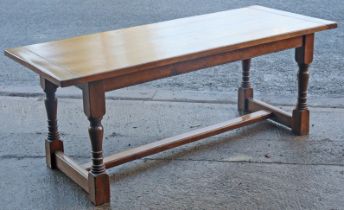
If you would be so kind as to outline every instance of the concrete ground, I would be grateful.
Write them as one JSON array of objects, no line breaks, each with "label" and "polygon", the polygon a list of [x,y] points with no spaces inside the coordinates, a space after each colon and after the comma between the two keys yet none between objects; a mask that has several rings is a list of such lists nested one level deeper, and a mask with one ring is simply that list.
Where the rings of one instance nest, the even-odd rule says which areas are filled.
[{"label": "concrete ground", "polygon": [[[344,20],[344,5],[341,0],[333,0],[326,2],[319,0],[291,1],[265,0],[145,0],[84,1],[48,0],[30,0],[24,1],[0,0],[0,50],[14,47],[86,34],[207,13],[256,4],[336,21],[340,24],[338,29],[317,34],[315,58],[310,70],[309,101],[311,112],[311,135],[297,138],[288,131],[268,122],[257,124],[139,160],[110,170],[111,176],[111,204],[94,208],[83,191],[60,172],[45,168],[44,139],[46,135],[46,126],[42,95],[37,76],[4,56],[0,56],[0,180],[0,209],[166,209],[344,209],[344,97],[344,77],[342,72],[344,64],[344,30],[341,26]],[[236,116],[236,90],[240,82],[240,62],[233,63],[115,91],[108,94],[107,113],[103,121],[105,128],[105,154],[116,152],[225,120]],[[297,67],[293,59],[293,51],[289,50],[254,59],[252,65],[252,79],[256,91],[255,95],[290,111],[295,101]],[[66,152],[81,163],[88,162],[90,147],[87,132],[88,122],[82,111],[80,91],[74,88],[59,89],[59,122]]]},{"label": "concrete ground", "polygon": [[[344,138],[343,129],[344,107],[331,108],[311,106],[311,135],[303,137],[294,136],[287,130],[269,122],[260,123],[223,134],[139,160],[111,169],[111,204],[102,206],[96,209],[344,209]],[[0,187],[3,191],[0,197],[1,209],[94,209],[81,189],[60,172],[51,170],[45,167],[44,144],[46,125],[42,96],[22,97],[2,96],[0,102],[0,145]],[[110,154],[194,129],[202,127],[237,116],[234,100],[231,93],[222,101],[211,95],[204,93],[204,97],[210,101],[186,100],[165,94],[165,99],[131,99],[121,100],[108,96],[107,113],[103,121],[105,132],[105,156]],[[81,163],[88,162],[90,147],[87,132],[88,123],[82,111],[82,102],[78,95],[68,96],[60,94],[59,109],[59,120],[62,137],[65,142],[65,152]],[[286,103],[282,108],[289,111],[293,108]]]}]

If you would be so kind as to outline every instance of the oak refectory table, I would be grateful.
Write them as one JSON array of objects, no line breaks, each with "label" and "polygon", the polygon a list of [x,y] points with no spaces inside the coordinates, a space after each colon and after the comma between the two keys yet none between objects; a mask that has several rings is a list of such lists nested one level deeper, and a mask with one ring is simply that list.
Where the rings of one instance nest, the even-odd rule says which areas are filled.
[{"label": "oak refectory table", "polygon": [[[336,28],[338,24],[334,22],[291,13],[259,6],[252,6],[243,8],[146,25],[86,35],[68,39],[37,44],[5,50],[6,55],[39,74],[41,85],[46,95],[45,102],[48,121],[48,135],[46,141],[46,162],[51,169],[59,169],[84,189],[93,203],[99,205],[110,201],[110,189],[109,176],[106,169],[172,148],[263,120],[269,119],[288,127],[297,135],[305,135],[309,133],[309,112],[306,102],[309,73],[308,68],[313,59],[314,33],[319,31]],[[146,82],[193,71],[234,61],[242,61],[243,72],[241,86],[238,91],[238,108],[242,116],[234,119],[145,145],[103,158],[102,148],[103,136],[103,128],[101,121],[105,113],[105,92]],[[253,90],[250,80],[250,60],[254,57],[288,49],[295,48],[295,58],[299,68],[298,75],[298,95],[296,107],[290,114],[264,102],[253,99]],[[63,153],[63,143],[60,138],[57,125],[57,100],[55,93],[57,87],[77,86],[82,90],[84,111],[90,123],[89,134],[92,149],[91,153],[92,161],[80,166]]]}]

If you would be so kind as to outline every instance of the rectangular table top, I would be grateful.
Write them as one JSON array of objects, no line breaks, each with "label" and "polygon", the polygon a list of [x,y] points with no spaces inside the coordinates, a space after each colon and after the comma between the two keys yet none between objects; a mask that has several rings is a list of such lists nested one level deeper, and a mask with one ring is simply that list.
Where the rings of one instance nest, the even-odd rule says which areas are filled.
[{"label": "rectangular table top", "polygon": [[5,50],[6,55],[19,62],[59,86],[70,86],[117,76],[128,74],[133,72],[166,65],[210,55],[222,53],[257,45],[312,33],[333,28],[338,25],[334,22],[305,16],[259,6],[250,6],[244,8],[185,18],[117,30],[86,35],[62,40],[24,46]]}]

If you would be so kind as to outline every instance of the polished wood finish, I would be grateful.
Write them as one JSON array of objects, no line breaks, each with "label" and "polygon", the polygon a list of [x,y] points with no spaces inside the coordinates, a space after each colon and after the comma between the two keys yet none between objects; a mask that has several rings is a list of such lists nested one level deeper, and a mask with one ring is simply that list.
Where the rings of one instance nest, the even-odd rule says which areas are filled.
[{"label": "polished wood finish", "polygon": [[307,91],[309,76],[308,69],[313,60],[314,42],[314,34],[311,34],[303,36],[303,43],[302,47],[296,48],[295,54],[295,58],[297,63],[299,67],[298,78],[298,98],[296,107],[293,111],[292,129],[295,134],[300,135],[305,135],[309,133],[309,111],[307,105]]},{"label": "polished wood finish", "polygon": [[294,48],[302,46],[302,37],[296,37],[277,42],[278,41],[274,42],[258,45],[254,47],[250,47],[243,49],[235,50],[231,52],[220,54],[218,55],[205,57],[181,62],[171,65],[167,65],[163,67],[159,67],[138,72],[136,72],[121,76],[107,79],[103,80],[104,82],[104,89],[107,91],[113,90],[154,80],[158,79],[177,75],[197,70],[204,68],[227,63],[244,59],[248,59],[254,57],[287,49]]},{"label": "polished wood finish", "polygon": [[248,112],[248,99],[254,98],[253,97],[253,89],[250,80],[250,71],[251,59],[247,59],[242,61],[242,80],[241,87],[239,87],[238,92],[238,109],[239,113],[243,114]]},{"label": "polished wood finish", "polygon": [[98,82],[95,82],[82,86],[83,93],[84,111],[90,122],[90,126],[88,130],[92,148],[91,156],[92,162],[91,169],[88,176],[89,186],[89,197],[92,202],[96,205],[100,205],[106,203],[110,201],[110,189],[109,176],[105,170],[105,166],[103,162],[103,151],[102,147],[103,143],[103,127],[101,121],[105,113],[105,92],[103,88],[103,83]]},{"label": "polished wood finish", "polygon": [[273,115],[269,118],[272,120],[282,124],[288,127],[291,127],[292,123],[292,115],[276,107],[259,100],[250,98],[252,99],[250,99],[247,100],[247,111],[250,112],[255,112],[259,110],[266,110],[271,112],[272,114]]},{"label": "polished wood finish", "polygon": [[[337,27],[335,22],[300,15],[259,6],[252,6],[245,8],[186,18],[124,29],[87,35],[63,40],[43,43],[5,50],[5,54],[16,61],[31,69],[40,75],[42,87],[46,94],[45,102],[48,116],[48,137],[46,141],[46,156],[48,166],[52,168],[58,168],[84,189],[88,194],[90,199],[96,206],[110,201],[110,189],[109,176],[105,169],[169,149],[266,119],[273,120],[290,128],[297,135],[304,135],[309,133],[309,112],[307,105],[308,68],[313,59],[314,33],[320,31]],[[101,121],[105,113],[105,92],[146,82],[198,70],[204,68],[240,60],[242,61],[242,81],[238,91],[238,108],[240,112],[247,114],[238,118],[145,145],[107,157],[103,159],[103,128]],[[298,97],[297,104],[291,115],[278,108],[257,100],[253,99],[253,89],[250,79],[251,58],[296,47],[295,57],[299,67],[298,80]],[[63,143],[60,139],[57,126],[57,100],[55,96],[57,86],[63,87],[72,85],[79,87],[83,93],[84,112],[90,122],[89,133],[91,144],[91,162],[81,167],[75,163],[63,153]]]},{"label": "polished wood finish", "polygon": [[45,102],[46,111],[48,120],[47,119],[48,127],[48,135],[46,140],[45,141],[46,159],[46,163],[49,168],[55,169],[56,167],[56,163],[55,154],[53,154],[57,151],[62,151],[62,153],[64,149],[63,146],[63,142],[61,141],[58,129],[57,120],[57,99],[55,95],[57,87],[57,86],[45,79],[41,78],[41,86],[45,93],[45,98],[44,102]]},{"label": "polished wood finish", "polygon": [[[190,143],[212,136],[217,135],[221,133],[235,129],[264,120],[268,119],[272,113],[267,111],[262,110],[256,112],[245,115],[237,118],[213,125],[203,128],[192,131],[172,137],[168,138],[145,145],[132,149],[116,154],[106,157],[104,161],[106,168],[110,168],[116,166],[144,157],[164,151],[173,148],[186,144]],[[83,165],[86,170],[90,170],[92,163],[88,163]]]},{"label": "polished wood finish", "polygon": [[7,55],[30,68],[45,78],[62,87],[81,84],[120,76],[149,69],[160,67],[194,59],[217,55],[244,48],[253,47],[258,45],[300,36],[336,27],[335,22],[318,19],[266,8],[259,6],[252,6],[244,8],[185,18],[164,22],[88,35],[62,40],[37,44],[6,50]]},{"label": "polished wood finish", "polygon": [[67,156],[61,151],[58,151],[54,154],[56,158],[56,167],[70,178],[87,192],[89,192],[88,175],[88,171],[81,167],[70,158]]}]

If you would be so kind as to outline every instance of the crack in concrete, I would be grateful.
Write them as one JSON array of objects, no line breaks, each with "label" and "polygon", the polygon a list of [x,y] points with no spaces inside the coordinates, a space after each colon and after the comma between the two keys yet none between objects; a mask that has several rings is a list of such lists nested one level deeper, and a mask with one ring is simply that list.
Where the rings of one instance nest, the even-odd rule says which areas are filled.
[{"label": "crack in concrete", "polygon": [[272,161],[268,162],[262,161],[235,161],[219,160],[199,159],[200,160],[194,159],[183,159],[175,158],[177,159],[153,158],[144,158],[141,160],[150,161],[183,161],[188,162],[186,161],[197,162],[209,162],[228,163],[237,163],[244,164],[242,163],[259,164],[266,164],[271,165],[275,164],[280,165],[295,165],[314,166],[331,166],[344,167],[344,164],[324,163],[300,163],[290,162]]},{"label": "crack in concrete", "polygon": [[[107,96],[108,101],[109,100],[117,100],[138,101],[145,101],[162,102],[166,102],[187,103],[192,103],[211,104],[234,104],[238,103],[236,101],[226,100],[208,100],[186,99],[162,99],[131,97],[119,97]],[[21,93],[5,92],[1,92],[0,90],[0,96],[19,97],[30,97],[28,98],[44,97],[44,93]],[[317,108],[341,109],[344,109],[344,106],[331,106],[313,105],[309,104],[308,107]],[[72,95],[68,96],[58,96],[59,98],[66,99],[80,99],[83,97],[79,96],[75,96]],[[294,104],[278,103],[274,103],[275,106],[294,106]]]},{"label": "crack in concrete", "polygon": [[[178,158],[174,159],[162,158],[142,158],[137,160],[150,161],[180,161],[189,162],[187,161],[194,162],[207,162],[224,163],[228,163],[249,164],[255,164],[282,165],[292,165],[311,166],[329,166],[344,167],[344,164],[324,163],[298,163],[292,162],[272,161],[268,162],[262,161],[236,161],[220,160],[200,159],[182,159]],[[1,160],[8,159],[19,159],[17,160],[26,159],[36,159],[45,158],[45,156],[41,155],[26,155],[22,156],[18,155],[2,155],[0,158]],[[68,156],[72,158],[88,159],[91,157],[83,156]]]},{"label": "crack in concrete", "polygon": [[[41,155],[1,155],[0,158],[1,160],[6,159],[37,159],[44,158],[47,156]],[[70,156],[68,157],[74,158],[87,159],[91,157],[87,156],[76,156],[72,155],[74,156]]]},{"label": "crack in concrete", "polygon": [[34,155],[22,155],[24,156],[16,155],[1,155],[0,157],[2,160],[5,159],[26,159],[24,158],[33,159],[37,159],[45,157],[46,156]]},{"label": "crack in concrete", "polygon": [[42,93],[24,93],[8,92],[4,92],[0,91],[0,96],[4,96],[17,97],[40,97],[45,95]]},{"label": "crack in concrete", "polygon": [[[325,142],[336,143],[341,143],[343,142],[342,138],[338,139],[340,140],[328,138],[317,138],[317,136],[311,137],[307,137],[310,139],[302,140],[302,141],[306,143],[321,143]],[[31,135],[46,136],[48,132],[22,132],[18,133],[12,132],[1,132],[0,134],[0,138],[6,137],[8,135]],[[88,138],[90,137],[76,134],[68,133],[64,133],[60,132],[60,135],[63,137],[62,140],[67,139],[69,140],[72,137],[81,138],[79,139],[85,138],[89,139]],[[263,140],[267,142],[276,142],[276,139],[272,138],[261,138],[259,137],[254,139],[254,141],[261,141]],[[120,135],[113,136],[113,134],[109,134],[109,135],[104,136],[104,138],[114,139]],[[279,137],[279,140],[283,142],[284,141],[286,141],[290,142],[291,140],[287,137]],[[247,137],[242,137],[242,141],[243,140]],[[280,127],[282,125],[276,124]],[[233,137],[229,137],[227,138],[231,138]]]}]

